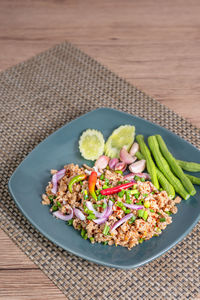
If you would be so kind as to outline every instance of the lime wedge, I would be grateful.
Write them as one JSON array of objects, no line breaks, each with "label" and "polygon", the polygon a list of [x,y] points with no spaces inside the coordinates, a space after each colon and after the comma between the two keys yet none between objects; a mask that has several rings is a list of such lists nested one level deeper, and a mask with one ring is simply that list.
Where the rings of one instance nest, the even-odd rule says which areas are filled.
[{"label": "lime wedge", "polygon": [[127,150],[128,151],[133,143],[134,142],[135,134],[135,126],[127,125],[122,125],[113,131],[113,133],[111,134],[106,142],[105,147],[105,154],[110,157],[113,158],[119,158],[119,154],[122,147],[125,146]]},{"label": "lime wedge", "polygon": [[104,151],[104,147],[105,143],[104,138],[101,132],[97,130],[91,129],[86,129],[88,130],[84,131],[79,140],[79,149],[83,157],[88,160],[95,160],[100,156],[102,155]]}]

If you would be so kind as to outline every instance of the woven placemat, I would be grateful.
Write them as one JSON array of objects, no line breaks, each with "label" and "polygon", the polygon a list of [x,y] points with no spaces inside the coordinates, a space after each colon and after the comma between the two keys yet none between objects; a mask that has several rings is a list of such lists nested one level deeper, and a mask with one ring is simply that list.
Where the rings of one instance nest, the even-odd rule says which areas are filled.
[{"label": "woven placemat", "polygon": [[9,178],[15,169],[25,157],[37,144],[63,125],[77,117],[89,111],[99,107],[110,107],[127,112],[154,122],[169,129],[190,142],[200,149],[200,131],[184,119],[146,95],[70,44],[65,42],[29,60],[11,68],[0,74],[0,99],[1,103],[0,118],[0,173],[1,177],[0,186],[0,211],[1,215],[0,226],[21,249],[55,284],[70,299],[190,299],[194,299],[200,295],[199,282],[199,243],[200,229],[199,225],[180,243],[163,256],[148,264],[135,270],[117,270],[93,264],[68,253],[46,239],[27,221],[16,207],[9,194],[7,184]]}]

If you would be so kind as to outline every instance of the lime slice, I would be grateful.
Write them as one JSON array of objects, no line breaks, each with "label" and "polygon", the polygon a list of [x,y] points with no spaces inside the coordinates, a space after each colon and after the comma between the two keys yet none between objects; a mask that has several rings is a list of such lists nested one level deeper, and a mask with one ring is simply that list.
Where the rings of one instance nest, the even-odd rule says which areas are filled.
[{"label": "lime slice", "polygon": [[93,129],[86,129],[88,130],[84,131],[79,140],[79,149],[83,157],[88,160],[96,160],[100,156],[102,155],[104,151],[104,147],[105,143],[104,138],[101,132]]},{"label": "lime slice", "polygon": [[135,132],[135,126],[127,125],[122,125],[113,131],[113,133],[111,134],[106,142],[105,147],[105,154],[110,157],[113,158],[119,158],[119,154],[122,147],[125,146],[127,150],[128,151],[133,143],[134,142]]}]

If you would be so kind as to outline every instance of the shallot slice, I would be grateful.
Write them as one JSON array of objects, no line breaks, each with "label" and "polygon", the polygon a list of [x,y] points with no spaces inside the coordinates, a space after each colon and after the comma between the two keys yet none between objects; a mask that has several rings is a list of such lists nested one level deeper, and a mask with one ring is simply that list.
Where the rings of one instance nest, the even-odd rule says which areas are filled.
[{"label": "shallot slice", "polygon": [[139,144],[135,142],[136,143],[132,143],[134,144],[132,145],[130,150],[129,153],[132,157],[133,156],[137,153],[136,152],[140,151],[139,150]]},{"label": "shallot slice", "polygon": [[124,217],[115,223],[114,224],[111,229],[110,232],[111,233],[113,231],[122,224],[130,219],[133,215],[133,213],[130,213],[128,214]]},{"label": "shallot slice", "polygon": [[[96,217],[99,218],[105,217],[107,211],[107,207],[102,213],[100,213],[94,209],[93,205],[90,201],[86,201],[86,207],[93,212]],[[104,199],[104,203],[106,204],[106,199]]]},{"label": "shallot slice", "polygon": [[130,165],[129,166],[129,170],[133,173],[138,173],[143,172],[146,166],[146,160],[142,160],[138,161]]},{"label": "shallot slice", "polygon": [[74,213],[77,218],[83,221],[85,220],[85,215],[79,210],[81,209],[74,208]]},{"label": "shallot slice", "polygon": [[146,180],[151,179],[150,175],[147,173],[130,173],[124,176],[124,180],[133,180],[135,176],[137,176],[145,179]]},{"label": "shallot slice", "polygon": [[71,209],[71,213],[69,215],[65,215],[63,214],[59,211],[57,211],[53,212],[53,215],[58,218],[65,221],[71,220],[73,216],[73,209]]},{"label": "shallot slice", "polygon": [[131,204],[123,203],[125,207],[130,208],[136,210],[142,209],[145,207],[143,205],[139,205]]},{"label": "shallot slice", "polygon": [[100,224],[105,223],[108,218],[112,213],[113,211],[112,206],[113,208],[113,202],[110,200],[109,199],[107,210],[106,208],[106,212],[105,214],[103,213],[104,215],[97,219],[92,220],[97,224]]},{"label": "shallot slice", "polygon": [[116,164],[120,161],[116,158],[112,158],[111,160],[110,158],[109,165],[110,169],[115,169]]},{"label": "shallot slice", "polygon": [[63,169],[59,171],[52,176],[52,180],[53,188],[51,190],[52,193],[55,194],[57,193],[57,184],[60,179],[65,175],[66,170],[64,169]]},{"label": "shallot slice", "polygon": [[124,172],[126,170],[127,164],[123,162],[120,162],[115,165],[115,170],[118,170]]},{"label": "shallot slice", "polygon": [[130,155],[124,146],[123,146],[120,151],[120,160],[125,163],[128,164],[130,164],[137,160],[137,158],[132,156],[133,155]]},{"label": "shallot slice", "polygon": [[97,159],[95,163],[95,167],[100,170],[102,170],[106,168],[109,162],[109,160],[110,158],[104,155],[101,156]]}]

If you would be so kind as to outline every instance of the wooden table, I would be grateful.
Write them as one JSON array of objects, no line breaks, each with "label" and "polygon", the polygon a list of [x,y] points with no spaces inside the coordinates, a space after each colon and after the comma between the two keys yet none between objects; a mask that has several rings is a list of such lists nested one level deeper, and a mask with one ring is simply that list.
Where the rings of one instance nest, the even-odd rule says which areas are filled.
[{"label": "wooden table", "polygon": [[[174,0],[161,1],[157,0],[136,1],[128,0],[108,0],[94,1],[90,0],[46,1],[36,1],[18,0],[12,1],[0,0],[0,70],[3,70],[28,58],[64,40],[70,41],[118,74],[144,91],[166,105],[198,127],[200,126],[200,0],[195,0],[188,1]],[[22,300],[27,299],[66,299],[63,295],[45,275],[15,245],[4,232],[0,230],[0,299]]]}]

